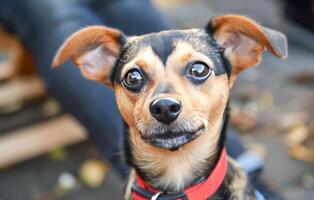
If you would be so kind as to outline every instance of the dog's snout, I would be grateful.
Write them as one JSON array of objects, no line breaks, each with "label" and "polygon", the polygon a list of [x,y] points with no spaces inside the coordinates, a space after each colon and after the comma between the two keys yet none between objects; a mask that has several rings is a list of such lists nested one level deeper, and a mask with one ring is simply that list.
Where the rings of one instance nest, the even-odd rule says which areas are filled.
[{"label": "dog's snout", "polygon": [[150,110],[151,115],[160,122],[167,124],[169,124],[176,120],[179,115],[181,111],[181,103],[173,99],[167,98],[161,98],[163,99],[159,99],[155,100],[151,103],[149,108]]}]

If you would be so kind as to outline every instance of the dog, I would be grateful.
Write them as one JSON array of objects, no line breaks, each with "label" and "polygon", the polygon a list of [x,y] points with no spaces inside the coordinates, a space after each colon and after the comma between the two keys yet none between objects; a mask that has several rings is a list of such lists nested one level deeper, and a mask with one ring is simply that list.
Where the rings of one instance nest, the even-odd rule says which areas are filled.
[{"label": "dog", "polygon": [[261,60],[262,55],[265,50],[269,50],[273,55],[283,59],[287,57],[287,40],[284,34],[262,26],[245,16],[230,14],[212,18],[204,28],[184,30],[171,30],[139,36],[128,37],[118,30],[103,26],[92,26],[84,28],[70,36],[59,49],[52,63],[53,67],[59,66],[69,58],[79,67],[83,76],[113,89],[118,107],[128,128],[125,145],[125,154],[128,162],[132,167],[125,193],[125,199],[143,200],[148,199],[168,200],[173,199],[191,200],[216,199],[249,200],[258,198],[255,190],[249,184],[246,176],[237,163],[226,155],[224,144],[228,119],[228,106],[229,94],[238,74],[244,70],[257,65]]}]

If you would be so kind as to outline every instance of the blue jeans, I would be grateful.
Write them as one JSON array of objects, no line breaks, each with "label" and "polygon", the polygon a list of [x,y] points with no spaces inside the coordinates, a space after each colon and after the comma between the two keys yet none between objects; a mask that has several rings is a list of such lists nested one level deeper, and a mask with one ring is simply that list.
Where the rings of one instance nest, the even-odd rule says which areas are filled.
[{"label": "blue jeans", "polygon": [[[95,24],[103,24],[118,28],[128,35],[141,34],[168,29],[171,27],[161,16],[148,0],[83,0],[0,0],[0,20],[5,26],[7,30],[17,35],[32,55],[38,70],[46,85],[49,93],[59,101],[65,111],[72,113],[87,129],[91,139],[97,146],[104,157],[111,162],[115,169],[122,175],[126,173],[128,168],[122,160],[121,155],[122,139],[125,129],[115,103],[113,92],[104,86],[84,79],[77,68],[70,62],[65,63],[62,67],[52,70],[50,66],[54,55],[65,39],[72,33],[85,26]],[[243,151],[243,148],[237,137],[233,134],[230,139],[227,139],[227,146],[229,153],[235,157]]]}]

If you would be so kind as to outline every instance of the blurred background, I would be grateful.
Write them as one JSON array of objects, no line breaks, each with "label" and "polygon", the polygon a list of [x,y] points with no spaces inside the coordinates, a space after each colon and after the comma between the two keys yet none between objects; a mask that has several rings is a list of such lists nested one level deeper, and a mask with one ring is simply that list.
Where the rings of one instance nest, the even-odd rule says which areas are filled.
[{"label": "blurred background", "polygon": [[[250,151],[254,151],[265,160],[264,172],[262,177],[288,200],[306,200],[313,199],[314,193],[314,9],[314,1],[244,0],[174,0],[170,1],[160,0],[153,0],[154,4],[169,22],[180,28],[203,27],[213,15],[227,13],[239,13],[253,18],[263,25],[282,31],[289,37],[289,55],[287,60],[280,60],[266,53],[261,64],[257,67],[246,71],[239,78],[233,89],[231,100],[231,127],[240,133],[245,145]],[[28,52],[14,35],[1,28],[0,33],[0,200],[61,200],[71,199],[75,200],[86,199],[122,199],[123,183],[111,168],[109,163],[103,160],[96,148],[87,138],[86,129],[70,115],[63,111],[56,100],[49,96],[38,74],[32,70],[33,64]]]}]

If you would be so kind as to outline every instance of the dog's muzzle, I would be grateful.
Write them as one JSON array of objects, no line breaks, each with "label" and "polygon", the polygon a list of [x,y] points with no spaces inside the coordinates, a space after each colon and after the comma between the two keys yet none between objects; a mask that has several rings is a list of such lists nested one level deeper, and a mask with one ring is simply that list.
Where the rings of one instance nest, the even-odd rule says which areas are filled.
[{"label": "dog's muzzle", "polygon": [[178,149],[180,147],[190,142],[196,138],[204,132],[205,128],[204,124],[193,122],[185,122],[182,124],[177,124],[179,123],[168,125],[161,125],[163,124],[156,125],[146,130],[144,135],[141,132],[141,136],[143,140],[152,145],[157,147],[162,148],[168,149],[173,151]]}]

